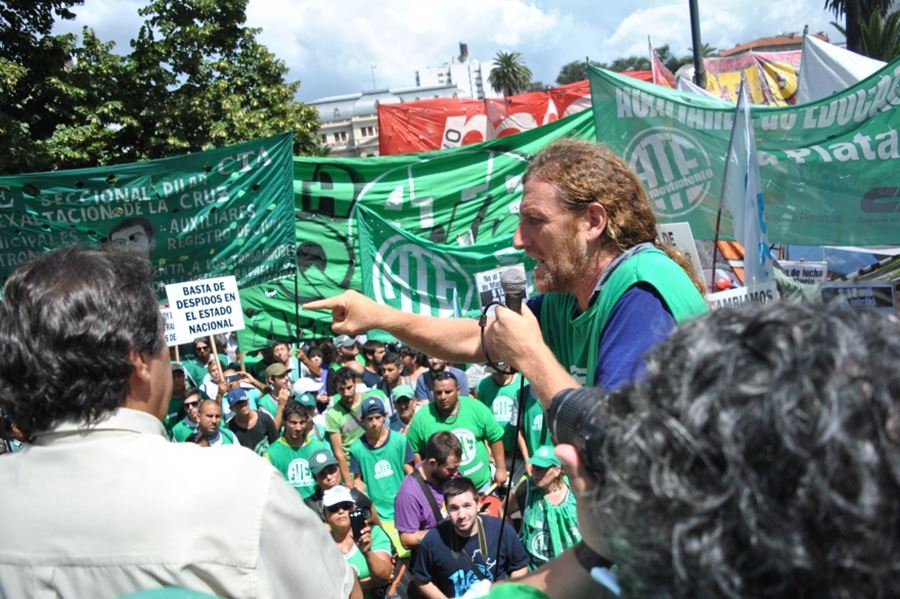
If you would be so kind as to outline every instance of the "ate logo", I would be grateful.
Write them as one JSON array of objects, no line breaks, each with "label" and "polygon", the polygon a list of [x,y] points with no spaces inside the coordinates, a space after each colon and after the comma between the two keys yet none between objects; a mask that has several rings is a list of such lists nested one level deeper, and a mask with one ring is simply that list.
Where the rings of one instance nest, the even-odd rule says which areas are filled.
[{"label": "ate logo", "polygon": [[459,428],[452,431],[454,435],[458,438],[462,447],[462,458],[459,466],[466,466],[474,460],[476,455],[477,441],[473,433],[467,429]]},{"label": "ate logo", "polygon": [[492,405],[492,411],[496,419],[500,423],[508,423],[515,420],[516,416],[516,412],[514,400],[505,396],[497,396]]},{"label": "ate logo", "polygon": [[641,132],[631,140],[624,153],[625,159],[635,171],[647,191],[652,204],[659,215],[672,217],[684,215],[695,209],[709,195],[713,176],[711,161],[703,146],[689,133],[666,127],[655,127]]},{"label": "ate logo", "polygon": [[400,235],[395,235],[386,240],[378,250],[373,268],[372,276],[375,298],[378,303],[390,305],[406,312],[439,317],[451,317],[454,313],[454,296],[459,304],[458,309],[466,310],[472,305],[474,294],[473,288],[469,283],[470,277],[452,257],[434,252],[424,247],[408,242]]},{"label": "ate logo", "polygon": [[380,460],[375,463],[374,469],[374,475],[375,479],[380,479],[392,476],[394,472],[391,465],[388,461],[384,460]]},{"label": "ate logo", "polygon": [[288,482],[293,486],[308,486],[314,484],[314,481],[308,463],[306,459],[299,458],[292,461],[288,466],[287,477]]},{"label": "ate logo", "polygon": [[546,532],[540,531],[535,534],[532,538],[530,544],[531,553],[536,556],[544,560],[548,560],[551,558],[548,554],[548,536]]}]

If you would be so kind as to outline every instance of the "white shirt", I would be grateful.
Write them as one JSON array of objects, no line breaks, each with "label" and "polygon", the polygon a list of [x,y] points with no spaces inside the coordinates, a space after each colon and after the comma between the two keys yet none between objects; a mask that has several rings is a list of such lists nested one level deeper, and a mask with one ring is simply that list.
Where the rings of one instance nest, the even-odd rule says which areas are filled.
[{"label": "white shirt", "polygon": [[[227,597],[348,597],[355,577],[321,522],[269,463],[237,444],[205,449],[197,445],[168,443],[161,422],[147,413],[121,408],[93,427],[69,421],[38,437],[35,444],[0,460],[0,510],[3,541],[0,545],[0,597],[116,597],[142,589],[176,586]],[[229,507],[224,519],[220,508],[223,502]]]}]

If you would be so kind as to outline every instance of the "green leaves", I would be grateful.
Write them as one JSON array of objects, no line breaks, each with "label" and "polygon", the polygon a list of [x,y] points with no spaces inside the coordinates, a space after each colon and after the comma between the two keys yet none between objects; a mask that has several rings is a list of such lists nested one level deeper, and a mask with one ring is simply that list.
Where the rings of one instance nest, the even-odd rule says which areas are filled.
[{"label": "green leaves", "polygon": [[153,0],[139,12],[145,19],[126,57],[114,53],[114,44],[101,41],[86,27],[79,42],[74,35],[50,36],[54,17],[71,18],[67,8],[79,4],[81,0],[54,0],[38,3],[28,0],[4,0],[5,9],[0,12],[0,25],[15,24],[19,30],[15,35],[0,27],[0,131],[5,143],[0,149],[0,173],[30,172],[143,160],[202,150],[293,130],[295,154],[320,154],[317,111],[294,100],[300,82],[286,82],[287,66],[255,39],[260,30],[244,26],[247,0]]},{"label": "green leaves", "polygon": [[531,82],[532,72],[525,64],[519,52],[506,52],[500,51],[496,56],[493,62],[493,67],[488,79],[490,84],[495,91],[500,92],[505,96],[511,96],[526,90]]}]

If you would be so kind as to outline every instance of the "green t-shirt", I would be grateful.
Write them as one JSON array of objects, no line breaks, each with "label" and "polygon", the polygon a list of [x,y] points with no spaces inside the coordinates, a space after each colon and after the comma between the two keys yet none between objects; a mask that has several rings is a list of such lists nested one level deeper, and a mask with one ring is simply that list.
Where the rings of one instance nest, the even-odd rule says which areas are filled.
[{"label": "green t-shirt", "polygon": [[521,378],[520,374],[516,373],[510,382],[502,386],[498,386],[490,375],[478,382],[478,399],[490,409],[497,422],[504,430],[503,444],[507,456],[511,456],[516,447],[516,427],[518,415],[518,395]]},{"label": "green t-shirt", "polygon": [[366,493],[372,500],[381,519],[394,520],[394,499],[405,477],[403,466],[407,463],[408,449],[409,445],[406,436],[396,431],[389,431],[386,441],[381,447],[371,448],[365,441],[364,436],[356,440],[350,447],[350,457],[359,465],[359,472],[366,487]]},{"label": "green t-shirt", "polygon": [[444,418],[438,412],[434,401],[416,411],[407,433],[408,439],[414,451],[420,454],[431,435],[440,431],[450,431],[456,435],[462,446],[462,458],[459,471],[461,475],[470,478],[479,490],[491,480],[490,461],[485,442],[493,443],[503,438],[504,432],[489,409],[479,401],[467,396],[460,396],[459,401],[459,408],[456,415]]},{"label": "green t-shirt", "polygon": [[338,432],[341,436],[345,456],[349,464],[350,446],[365,433],[362,424],[361,406],[367,397],[374,395],[385,401],[384,394],[376,390],[371,390],[361,394],[361,399],[358,405],[351,410],[347,409],[338,396],[334,396],[332,407],[327,410],[325,417],[325,431],[330,434]]},{"label": "green t-shirt", "polygon": [[185,417],[174,426],[171,431],[171,437],[173,441],[180,442],[184,442],[197,431],[197,424],[194,422],[192,427],[188,422],[187,418]]},{"label": "green t-shirt", "polygon": [[[361,581],[371,576],[365,557],[354,543],[350,552],[343,556],[348,563],[356,572]],[[380,551],[386,553],[389,557],[393,551],[389,537],[381,527],[377,525],[371,525],[372,546],[370,551]],[[364,593],[364,599],[375,599],[378,595],[374,589]]]},{"label": "green t-shirt", "polygon": [[529,391],[527,395],[525,411],[523,419],[523,434],[529,454],[529,457],[533,455],[536,449],[544,445],[552,444],[550,432],[546,424],[545,411],[542,405],[537,398]]},{"label": "green t-shirt", "polygon": [[309,467],[309,458],[314,452],[324,449],[330,450],[330,446],[324,438],[318,434],[317,430],[313,429],[302,446],[294,448],[289,445],[283,436],[278,438],[268,449],[265,456],[284,477],[287,482],[305,499],[313,495],[316,490],[316,482]]},{"label": "green t-shirt", "polygon": [[217,442],[210,444],[214,446],[223,445],[238,444],[237,438],[232,431],[226,428],[220,426],[219,431],[219,437]]}]

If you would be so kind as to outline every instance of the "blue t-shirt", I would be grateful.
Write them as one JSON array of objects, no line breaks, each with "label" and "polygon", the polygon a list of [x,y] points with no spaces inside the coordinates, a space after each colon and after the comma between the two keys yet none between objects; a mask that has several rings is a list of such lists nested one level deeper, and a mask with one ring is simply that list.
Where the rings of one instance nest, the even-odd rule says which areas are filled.
[{"label": "blue t-shirt", "polygon": [[[611,390],[639,379],[645,371],[644,355],[661,341],[667,338],[676,325],[674,318],[659,294],[652,286],[638,283],[625,292],[614,307],[599,339],[598,361],[595,367],[596,379],[603,388]],[[544,295],[538,295],[528,300],[528,306],[539,320]]]},{"label": "blue t-shirt", "polygon": [[[512,572],[527,567],[528,557],[515,531],[509,524],[505,524],[498,560],[494,553],[497,549],[501,520],[488,516],[482,516],[481,520],[485,533],[489,556],[481,555],[477,535],[464,539],[457,536],[449,520],[442,521],[425,536],[417,552],[412,569],[413,576],[421,583],[433,583],[448,597],[460,597],[474,584],[483,578],[493,581],[507,579]],[[480,572],[480,577],[473,572],[473,565],[458,551],[465,551]],[[456,552],[452,551],[453,546],[457,548]]]},{"label": "blue t-shirt", "polygon": [[[415,400],[427,400],[429,401],[433,399],[432,389],[433,383],[433,373],[429,370],[420,375],[416,381],[416,386],[414,392]],[[468,378],[463,371],[455,367],[447,365],[447,371],[452,373],[458,384],[460,396],[469,396],[469,389]]]}]

